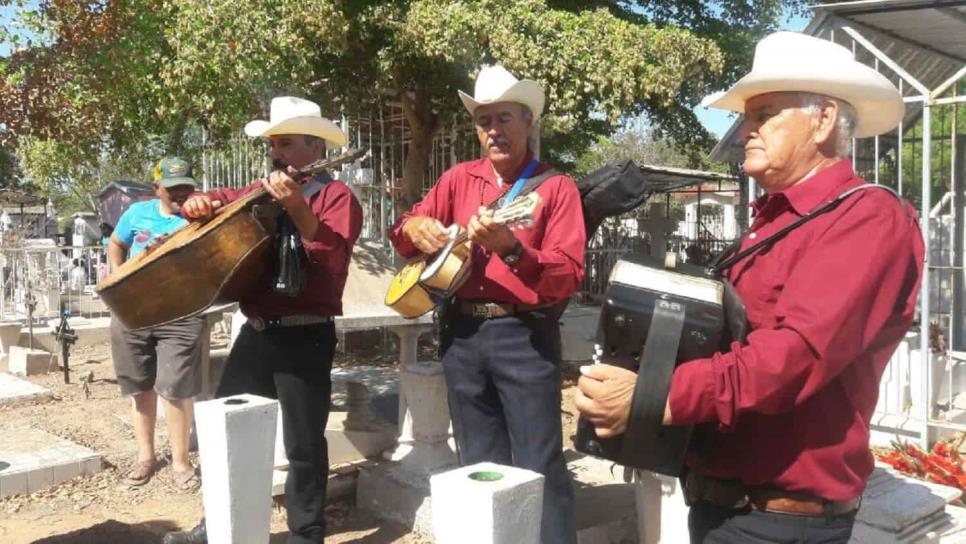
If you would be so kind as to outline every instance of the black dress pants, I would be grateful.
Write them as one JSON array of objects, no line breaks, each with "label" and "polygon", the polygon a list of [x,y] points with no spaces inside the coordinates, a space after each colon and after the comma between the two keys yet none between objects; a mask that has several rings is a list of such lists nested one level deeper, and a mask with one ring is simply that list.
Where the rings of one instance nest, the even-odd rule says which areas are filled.
[{"label": "black dress pants", "polygon": [[856,513],[843,514],[836,516],[804,516],[756,511],[748,509],[737,510],[717,506],[701,500],[690,507],[689,518],[690,541],[694,544],[847,544],[851,535]]},{"label": "black dress pants", "polygon": [[324,504],[328,472],[328,453],[324,433],[330,409],[331,383],[330,373],[336,342],[334,325],[330,323],[304,326],[271,328],[259,332],[245,323],[231,350],[217,393],[218,397],[247,393],[277,399],[281,407],[285,448],[289,463],[285,489],[287,520],[290,531],[289,544],[317,544],[323,541],[325,533]]},{"label": "black dress pants", "polygon": [[570,544],[576,542],[573,489],[562,451],[560,357],[560,337],[558,322],[543,311],[487,320],[456,314],[448,322],[448,330],[442,335],[444,368],[454,429],[459,447],[461,464],[466,465],[487,461],[529,469],[545,475],[541,539],[544,544]]}]

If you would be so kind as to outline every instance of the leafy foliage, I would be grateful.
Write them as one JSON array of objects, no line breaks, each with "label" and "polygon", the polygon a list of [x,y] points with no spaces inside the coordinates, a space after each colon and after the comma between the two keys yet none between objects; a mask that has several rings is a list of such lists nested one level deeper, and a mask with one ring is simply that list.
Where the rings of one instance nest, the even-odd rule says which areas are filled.
[{"label": "leafy foliage", "polygon": [[[363,110],[380,101],[395,100],[402,104],[412,137],[403,176],[406,203],[419,197],[433,138],[439,127],[467,120],[455,91],[469,88],[481,64],[499,62],[519,76],[538,80],[546,89],[549,103],[542,127],[544,156],[565,167],[600,137],[612,133],[624,117],[647,114],[657,132],[680,142],[705,146],[710,140],[689,109],[706,91],[725,86],[747,67],[753,41],[776,26],[783,6],[800,4],[790,0],[717,2],[518,0],[315,0],[308,2],[289,0],[43,0],[35,8],[21,7],[18,22],[37,38],[0,62],[0,142],[21,149],[24,170],[39,175],[47,168],[33,163],[54,148],[60,161],[92,168],[103,163],[103,156],[126,157],[134,153],[192,153],[198,141],[190,136],[193,127],[204,126],[215,141],[236,133],[245,120],[264,114],[270,97],[290,93],[315,99],[334,117],[342,110]],[[74,174],[58,172],[58,183],[75,183]]]}]

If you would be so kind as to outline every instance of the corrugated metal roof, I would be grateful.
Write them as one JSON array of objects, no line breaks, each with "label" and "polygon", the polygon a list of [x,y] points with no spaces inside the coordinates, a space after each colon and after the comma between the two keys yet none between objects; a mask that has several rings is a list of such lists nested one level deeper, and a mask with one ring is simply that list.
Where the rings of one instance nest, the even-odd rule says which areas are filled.
[{"label": "corrugated metal roof", "polygon": [[[908,46],[913,46],[934,57],[962,66],[966,61],[966,1],[894,0],[863,0],[847,2],[826,2],[814,7],[816,14],[829,13],[869,28],[881,37],[880,41],[885,44],[889,39],[903,42]],[[910,64],[908,68],[917,68]]]},{"label": "corrugated metal roof", "polygon": [[[890,0],[864,0],[849,2],[827,2],[813,7],[816,14],[803,33],[830,39],[847,47],[852,47],[852,39],[842,28],[850,27],[859,33],[915,79],[929,89],[935,89],[966,65],[966,1]],[[738,138],[738,130],[743,119],[739,116],[709,156],[714,161],[739,162],[743,156],[743,145]],[[880,61],[877,69],[900,87],[905,97],[921,94],[911,85],[900,81],[900,77]],[[912,126],[921,114],[921,104],[909,103],[904,126]],[[856,59],[870,66],[876,67],[876,58],[861,46],[855,45]]]}]

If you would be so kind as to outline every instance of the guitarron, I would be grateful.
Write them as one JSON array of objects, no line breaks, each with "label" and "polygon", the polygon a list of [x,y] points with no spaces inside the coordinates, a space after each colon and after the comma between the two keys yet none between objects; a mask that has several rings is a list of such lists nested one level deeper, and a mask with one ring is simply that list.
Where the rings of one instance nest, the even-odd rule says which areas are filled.
[{"label": "guitarron", "polygon": [[[135,330],[159,325],[201,313],[211,305],[238,301],[245,293],[249,292],[271,267],[269,261],[279,207],[270,203],[270,196],[262,187],[218,209],[209,221],[192,221],[156,246],[149,248],[126,262],[96,286],[96,292],[126,328]],[[300,169],[293,177],[299,182],[319,172],[358,159],[364,155],[365,150],[357,149],[335,157],[319,160]]]},{"label": "guitarron", "polygon": [[[465,283],[469,276],[471,261],[471,244],[468,239],[466,230],[454,224],[448,228],[449,240],[445,247],[433,255],[423,254],[408,261],[394,277],[385,298],[385,304],[405,318],[416,318],[430,311],[438,304],[454,295]],[[532,220],[533,215],[540,203],[540,196],[535,192],[531,192],[513,200],[510,204],[495,211],[493,218],[498,224],[515,225]]]}]

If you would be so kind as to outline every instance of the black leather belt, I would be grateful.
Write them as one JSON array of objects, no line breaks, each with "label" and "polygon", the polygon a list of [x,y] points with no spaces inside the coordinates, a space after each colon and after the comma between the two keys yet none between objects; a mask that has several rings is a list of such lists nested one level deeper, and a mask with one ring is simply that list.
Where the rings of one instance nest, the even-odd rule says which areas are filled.
[{"label": "black leather belt", "polygon": [[275,328],[304,326],[329,323],[333,323],[333,317],[329,316],[303,315],[291,315],[289,316],[267,317],[254,317],[248,318],[248,324],[258,331]]},{"label": "black leather belt", "polygon": [[478,318],[485,319],[499,318],[532,311],[546,309],[550,307],[549,305],[531,305],[489,302],[475,301],[462,301],[457,301],[455,306],[461,314]]},{"label": "black leather belt", "polygon": [[693,471],[688,471],[684,483],[684,492],[688,505],[703,501],[725,508],[739,509],[748,508],[759,511],[804,516],[835,516],[853,513],[858,510],[861,502],[861,496],[845,501],[830,501],[805,493],[788,491],[760,486],[748,486],[738,481],[714,479],[699,475]]}]

